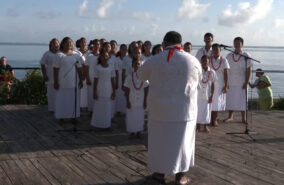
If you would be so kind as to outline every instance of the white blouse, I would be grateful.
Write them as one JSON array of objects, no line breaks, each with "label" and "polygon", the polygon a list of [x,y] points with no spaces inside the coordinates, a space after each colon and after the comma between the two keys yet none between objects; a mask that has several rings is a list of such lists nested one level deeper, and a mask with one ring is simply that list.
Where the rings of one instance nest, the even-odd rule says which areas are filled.
[{"label": "white blouse", "polygon": [[86,60],[85,65],[89,67],[89,76],[92,83],[94,79],[95,68],[97,67],[98,58],[99,57],[92,54],[91,54],[87,56]]},{"label": "white blouse", "polygon": [[95,67],[94,78],[98,78],[97,91],[98,98],[103,97],[108,97],[110,98],[112,93],[112,89],[111,78],[114,78],[115,76],[115,72],[111,66],[109,64],[108,67],[103,67],[99,64]]},{"label": "white blouse", "polygon": [[219,56],[216,60],[212,55],[210,58],[210,65],[211,70],[215,71],[216,75],[216,81],[215,88],[223,88],[224,86],[224,69],[229,69],[230,67],[229,63],[228,63],[227,59],[221,56]]},{"label": "white blouse", "polygon": [[[75,82],[76,76],[79,80],[79,77],[78,78],[76,67],[79,68],[83,65],[80,64],[84,63],[85,59],[83,56],[81,56],[74,52],[72,55],[65,55],[64,53],[60,52],[58,52],[57,57],[53,64],[53,67],[58,68],[59,68],[59,73],[58,78],[59,84],[59,88],[75,88]],[[78,80],[77,80],[78,83],[80,81]]]},{"label": "white blouse", "polygon": [[212,83],[214,83],[216,79],[216,75],[214,71],[208,67],[208,71],[202,70],[202,79],[200,80],[200,84],[198,90],[198,99],[207,100],[209,100],[209,98],[211,94],[211,89]]},{"label": "white blouse", "polygon": [[[245,57],[242,56],[238,54],[233,53],[229,53],[226,57],[229,63],[230,67],[229,77],[228,82],[229,86],[243,86],[243,85],[245,82],[246,73],[246,69],[251,66],[252,66],[252,63],[250,59],[247,60],[247,66],[246,64]],[[248,56],[250,55],[246,52],[241,51],[243,52],[240,53],[246,56]]]},{"label": "white blouse", "polygon": [[132,107],[139,107],[143,106],[144,98],[144,88],[148,87],[149,86],[149,82],[147,81],[144,82],[139,79],[136,72],[132,72],[131,75],[127,76],[126,80],[125,81],[124,86],[130,89],[130,93],[129,96],[130,102]]},{"label": "white blouse", "polygon": [[42,65],[45,65],[46,69],[46,73],[48,77],[49,80],[45,83],[48,84],[52,84],[54,83],[53,72],[53,64],[56,59],[57,61],[57,54],[50,51],[46,51],[42,57],[40,61],[41,66]]},{"label": "white blouse", "polygon": [[203,47],[199,49],[196,54],[196,58],[201,62],[201,59],[203,55],[207,55],[207,56],[211,57],[212,53],[212,49],[211,47],[208,51],[204,48],[206,47]]}]

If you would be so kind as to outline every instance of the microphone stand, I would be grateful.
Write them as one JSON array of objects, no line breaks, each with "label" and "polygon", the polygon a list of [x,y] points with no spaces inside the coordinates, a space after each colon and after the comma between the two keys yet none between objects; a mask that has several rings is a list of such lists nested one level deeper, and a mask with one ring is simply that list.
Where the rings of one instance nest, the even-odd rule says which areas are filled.
[{"label": "microphone stand", "polygon": [[[246,110],[246,126],[244,132],[230,132],[225,134],[232,135],[237,135],[244,134],[248,136],[250,138],[255,142],[256,140],[250,135],[252,134],[256,134],[258,133],[249,130],[248,125],[248,89],[246,88],[245,92]],[[244,55],[240,53],[237,53],[240,55],[245,58],[245,66],[247,70],[247,61],[249,59],[256,62],[261,63],[261,62],[248,56]],[[228,49],[228,46],[221,45],[224,49],[233,53],[234,53],[236,52],[230,49]],[[245,79],[247,79],[247,71],[245,73]]]},{"label": "microphone stand", "polygon": [[[77,64],[80,62],[76,61],[74,65],[75,69],[75,92],[74,101],[75,99],[74,106],[74,112],[75,116],[72,121],[73,125],[73,129],[67,129],[57,130],[57,132],[71,132],[75,134],[76,134],[76,137],[79,133],[80,132],[92,132],[93,130],[86,129],[84,130],[78,130],[77,113],[77,99],[78,83],[78,73],[77,68],[78,70]],[[72,70],[73,69],[71,69],[67,74]]]}]

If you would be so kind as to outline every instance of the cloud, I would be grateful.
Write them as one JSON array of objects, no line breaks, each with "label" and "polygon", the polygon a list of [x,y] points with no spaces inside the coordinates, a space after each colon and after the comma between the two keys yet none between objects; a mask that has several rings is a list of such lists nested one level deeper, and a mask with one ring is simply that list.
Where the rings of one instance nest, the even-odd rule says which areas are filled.
[{"label": "cloud", "polygon": [[284,27],[284,19],[276,19],[274,22],[274,27],[276,28],[280,28]]},{"label": "cloud", "polygon": [[79,9],[79,13],[78,11],[79,16],[82,16],[86,10],[88,6],[88,0],[83,0],[82,4],[80,4]]},{"label": "cloud", "polygon": [[43,11],[39,11],[41,12],[37,12],[35,13],[36,17],[37,17],[41,19],[54,19],[60,14],[55,12],[49,11],[47,12]]},{"label": "cloud", "polygon": [[207,9],[210,5],[210,3],[204,4],[200,4],[199,5],[198,0],[182,0],[182,4],[178,11],[178,17],[181,18],[192,19],[199,16],[203,15],[206,11]]},{"label": "cloud", "polygon": [[256,4],[251,6],[250,2],[242,2],[238,4],[238,9],[235,11],[233,11],[232,5],[228,5],[226,9],[223,11],[219,17],[219,21],[218,21],[220,25],[229,26],[233,26],[243,24],[252,23],[263,18],[270,12],[273,2],[273,0],[257,0]]},{"label": "cloud", "polygon": [[16,17],[20,16],[19,12],[15,9],[14,9],[11,8],[7,10],[6,15],[7,16],[12,17]]},{"label": "cloud", "polygon": [[97,13],[97,14],[99,17],[100,18],[105,18],[107,15],[107,10],[113,6],[115,2],[113,1],[115,0],[104,0],[99,6]]},{"label": "cloud", "polygon": [[134,12],[133,14],[133,18],[140,20],[144,20],[159,21],[160,19],[160,18],[148,12]]}]

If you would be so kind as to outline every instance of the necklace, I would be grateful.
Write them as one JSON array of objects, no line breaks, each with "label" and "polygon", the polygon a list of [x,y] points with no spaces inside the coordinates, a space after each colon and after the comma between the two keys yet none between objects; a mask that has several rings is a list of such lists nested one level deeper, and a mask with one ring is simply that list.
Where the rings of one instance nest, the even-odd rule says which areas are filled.
[{"label": "necklace", "polygon": [[205,84],[209,82],[210,76],[211,75],[211,71],[208,71],[208,77],[206,81],[205,82],[202,78],[202,83],[203,83]]},{"label": "necklace", "polygon": [[[132,83],[134,87],[136,90],[140,90],[142,88],[143,84],[143,83],[142,81],[139,87],[137,87],[134,81],[134,72],[132,72]],[[137,79],[138,77],[136,72],[136,74]]]},{"label": "necklace", "polygon": [[241,55],[236,59],[235,60],[234,54],[233,52],[232,57],[233,61],[235,62],[239,62],[239,61],[241,57]]},{"label": "necklace", "polygon": [[220,67],[222,63],[223,58],[222,60],[222,56],[221,55],[219,65],[216,69],[215,66],[213,64],[213,54],[211,57],[211,63],[212,67],[215,71],[219,70]]}]

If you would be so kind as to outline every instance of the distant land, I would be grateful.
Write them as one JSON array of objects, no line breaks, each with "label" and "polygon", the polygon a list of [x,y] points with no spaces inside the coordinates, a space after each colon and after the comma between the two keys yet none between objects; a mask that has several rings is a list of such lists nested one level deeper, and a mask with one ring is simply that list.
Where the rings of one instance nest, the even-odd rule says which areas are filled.
[{"label": "distant land", "polygon": [[[24,46],[46,46],[50,44],[46,43],[24,43],[18,42],[20,43],[16,42],[0,42],[0,45],[13,45],[17,46],[15,45]],[[244,46],[244,48],[252,48],[267,49],[284,49],[284,46]],[[205,46],[203,45],[193,45],[193,48],[199,48]],[[232,47],[231,45],[230,47]]]}]

